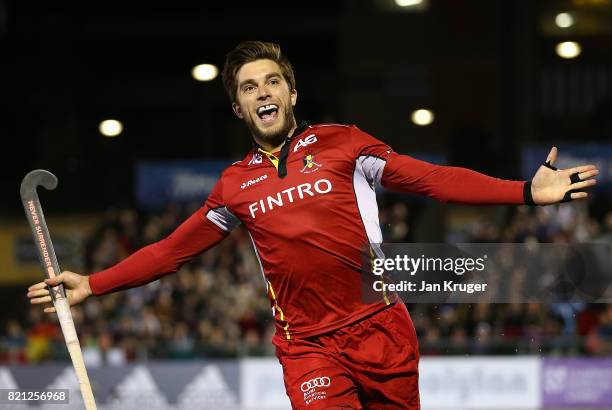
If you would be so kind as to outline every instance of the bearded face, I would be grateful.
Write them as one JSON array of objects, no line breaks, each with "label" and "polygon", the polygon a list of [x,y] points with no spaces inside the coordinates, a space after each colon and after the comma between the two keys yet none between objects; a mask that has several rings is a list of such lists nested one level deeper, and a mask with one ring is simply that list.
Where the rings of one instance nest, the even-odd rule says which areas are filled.
[{"label": "bearded face", "polygon": [[238,87],[236,101],[232,106],[237,116],[245,121],[254,138],[260,145],[274,148],[281,145],[292,129],[296,127],[296,123],[293,111],[297,98],[297,90],[291,90],[288,83],[282,75],[279,65],[271,60],[264,59],[251,62],[242,66],[237,74]]}]

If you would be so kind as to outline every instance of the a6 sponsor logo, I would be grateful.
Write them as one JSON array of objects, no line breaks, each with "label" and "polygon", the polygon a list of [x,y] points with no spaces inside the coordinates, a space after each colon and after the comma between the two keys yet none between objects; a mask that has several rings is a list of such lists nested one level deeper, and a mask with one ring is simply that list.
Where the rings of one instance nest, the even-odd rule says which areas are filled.
[{"label": "a6 sponsor logo", "polygon": [[295,152],[300,148],[304,147],[313,143],[317,141],[316,135],[315,134],[311,134],[306,137],[302,139],[300,139],[294,148],[293,152]]},{"label": "a6 sponsor logo", "polygon": [[329,387],[331,383],[331,381],[330,377],[324,376],[322,377],[317,377],[302,383],[300,387],[303,393],[304,392],[305,392],[316,387]]},{"label": "a6 sponsor logo", "polygon": [[249,165],[262,164],[263,160],[263,158],[261,154],[257,152],[258,153],[254,153],[253,157],[251,159],[248,164]]}]

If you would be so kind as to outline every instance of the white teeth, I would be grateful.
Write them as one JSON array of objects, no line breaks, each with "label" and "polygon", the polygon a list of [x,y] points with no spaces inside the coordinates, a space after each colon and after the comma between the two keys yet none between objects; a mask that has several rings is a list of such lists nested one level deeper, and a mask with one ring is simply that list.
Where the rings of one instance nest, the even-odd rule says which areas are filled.
[{"label": "white teeth", "polygon": [[258,108],[257,111],[258,115],[262,113],[264,111],[275,109],[279,110],[278,109],[278,106],[274,104],[270,104],[270,105],[263,106]]}]

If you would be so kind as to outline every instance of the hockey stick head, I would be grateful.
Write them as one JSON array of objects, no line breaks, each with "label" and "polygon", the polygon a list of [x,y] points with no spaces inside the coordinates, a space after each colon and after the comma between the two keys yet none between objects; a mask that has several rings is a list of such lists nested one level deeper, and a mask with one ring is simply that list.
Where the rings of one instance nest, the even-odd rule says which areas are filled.
[{"label": "hockey stick head", "polygon": [[[52,190],[56,188],[58,181],[56,177],[48,171],[44,170],[34,170],[27,174],[23,180],[20,189],[21,199],[34,239],[42,269],[47,277],[50,278],[60,274],[60,270],[49,233],[37,192],[37,188],[40,184],[47,189]],[[61,284],[50,289],[52,297],[54,301],[61,297],[65,297],[65,293]]]},{"label": "hockey stick head", "polygon": [[53,190],[57,187],[58,181],[57,176],[46,170],[38,169],[30,172],[23,178],[20,189],[20,192],[22,200],[31,200],[37,198],[37,194],[36,189],[39,185],[42,186],[48,190]]}]

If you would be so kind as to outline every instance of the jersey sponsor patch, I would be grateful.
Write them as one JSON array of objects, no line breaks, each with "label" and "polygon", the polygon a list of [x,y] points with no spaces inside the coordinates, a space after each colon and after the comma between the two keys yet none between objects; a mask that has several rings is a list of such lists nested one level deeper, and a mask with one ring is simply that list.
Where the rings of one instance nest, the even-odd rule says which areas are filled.
[{"label": "jersey sponsor patch", "polygon": [[317,142],[317,138],[315,134],[311,134],[306,137],[299,140],[297,144],[295,146],[293,152],[297,152],[297,150],[303,147],[305,147],[316,142]]},{"label": "jersey sponsor patch", "polygon": [[266,179],[267,179],[268,175],[266,174],[264,174],[257,178],[253,179],[243,182],[240,186],[241,189],[244,189],[260,182]]},{"label": "jersey sponsor patch", "polygon": [[249,162],[248,165],[251,165],[262,164],[263,160],[263,159],[262,155],[258,152],[257,152],[253,154],[253,156]]},{"label": "jersey sponsor patch", "polygon": [[304,395],[304,401],[306,405],[310,405],[312,402],[326,398],[327,394],[326,390],[331,384],[331,378],[326,376],[320,376],[322,377],[317,377],[304,382],[301,384],[300,388]]},{"label": "jersey sponsor patch", "polygon": [[249,210],[253,219],[255,219],[258,213],[265,213],[271,211],[276,208],[285,206],[288,203],[292,203],[306,198],[331,192],[332,188],[332,183],[326,179],[320,179],[312,184],[310,183],[304,183],[281,191],[273,195],[269,195],[264,199],[254,202],[249,205]]}]

